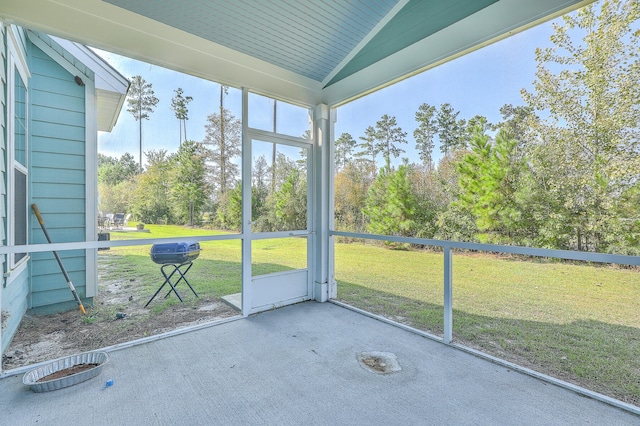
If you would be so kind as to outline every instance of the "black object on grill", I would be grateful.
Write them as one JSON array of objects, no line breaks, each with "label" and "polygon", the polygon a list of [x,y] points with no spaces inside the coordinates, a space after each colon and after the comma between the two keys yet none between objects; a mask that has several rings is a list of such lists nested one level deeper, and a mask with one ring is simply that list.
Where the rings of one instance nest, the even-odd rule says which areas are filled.
[{"label": "black object on grill", "polygon": [[150,256],[154,263],[161,264],[181,264],[193,261],[195,259],[200,255],[200,246],[198,242],[195,243],[179,242],[175,243],[154,244],[151,249]]}]

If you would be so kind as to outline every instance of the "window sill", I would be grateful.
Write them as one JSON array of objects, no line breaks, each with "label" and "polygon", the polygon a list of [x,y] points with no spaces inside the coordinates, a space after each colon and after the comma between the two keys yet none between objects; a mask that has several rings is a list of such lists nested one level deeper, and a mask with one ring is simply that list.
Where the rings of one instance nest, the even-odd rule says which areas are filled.
[{"label": "window sill", "polygon": [[26,270],[27,264],[31,256],[27,255],[19,261],[17,265],[16,265],[2,276],[5,278],[3,287],[7,288],[6,287]]}]

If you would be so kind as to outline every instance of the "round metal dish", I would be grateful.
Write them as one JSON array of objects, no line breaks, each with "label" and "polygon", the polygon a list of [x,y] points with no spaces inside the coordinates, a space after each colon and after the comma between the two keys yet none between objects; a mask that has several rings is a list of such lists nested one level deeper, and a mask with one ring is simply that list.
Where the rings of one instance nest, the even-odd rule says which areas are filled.
[{"label": "round metal dish", "polygon": [[[35,368],[26,373],[23,377],[23,384],[27,385],[35,392],[45,392],[59,389],[77,384],[97,376],[109,359],[107,352],[88,352],[59,359],[50,363]],[[94,367],[78,373],[55,379],[37,382],[42,378],[58,371],[66,369],[81,364],[98,364]]]}]

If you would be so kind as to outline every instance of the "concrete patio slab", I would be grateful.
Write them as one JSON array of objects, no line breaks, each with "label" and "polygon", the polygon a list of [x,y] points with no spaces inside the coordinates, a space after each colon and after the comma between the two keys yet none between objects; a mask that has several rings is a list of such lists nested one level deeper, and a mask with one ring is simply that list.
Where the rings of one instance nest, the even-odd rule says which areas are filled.
[{"label": "concrete patio slab", "polygon": [[[640,425],[640,417],[633,414],[484,360],[464,352],[333,304],[308,302],[111,352],[111,359],[98,378],[61,390],[37,394],[22,385],[21,374],[0,379],[0,423],[10,425],[58,425],[76,423],[95,425],[247,425],[251,424],[284,425],[431,425]],[[395,355],[401,371],[380,375],[359,361],[363,353],[381,353]],[[106,380],[113,380],[113,386],[105,387]]]}]

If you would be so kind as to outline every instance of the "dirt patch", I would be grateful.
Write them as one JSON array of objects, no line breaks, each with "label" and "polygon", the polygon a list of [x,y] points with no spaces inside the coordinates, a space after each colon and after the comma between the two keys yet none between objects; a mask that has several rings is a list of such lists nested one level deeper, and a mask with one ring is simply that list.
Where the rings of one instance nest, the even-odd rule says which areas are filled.
[{"label": "dirt patch", "polygon": [[119,311],[110,318],[95,319],[100,308],[87,307],[87,315],[83,316],[76,310],[45,316],[25,316],[10,346],[3,356],[3,369],[7,370],[19,367],[130,341],[201,323],[209,322],[237,315],[237,311],[220,302],[215,303],[216,308],[211,310],[212,300],[205,300],[199,303],[208,307],[204,311],[190,305],[174,305],[157,315],[146,315]]},{"label": "dirt patch", "polygon": [[3,369],[8,370],[36,363],[102,348],[194,325],[213,321],[238,315],[238,311],[216,298],[196,298],[193,294],[181,293],[185,303],[180,303],[172,293],[167,299],[174,304],[167,305],[162,294],[157,296],[147,309],[143,307],[150,297],[130,282],[118,282],[103,280],[93,306],[86,306],[86,315],[82,315],[78,309],[56,314],[40,316],[25,315],[11,344],[3,356],[2,363]]},{"label": "dirt patch", "polygon": [[69,376],[89,370],[98,366],[100,364],[79,364],[55,372],[45,376],[37,380],[36,383],[57,379]]},{"label": "dirt patch", "polygon": [[386,374],[395,373],[401,371],[401,368],[397,360],[397,356],[395,354],[386,352],[365,352],[358,354],[357,358],[361,365],[371,371],[380,374]]}]

